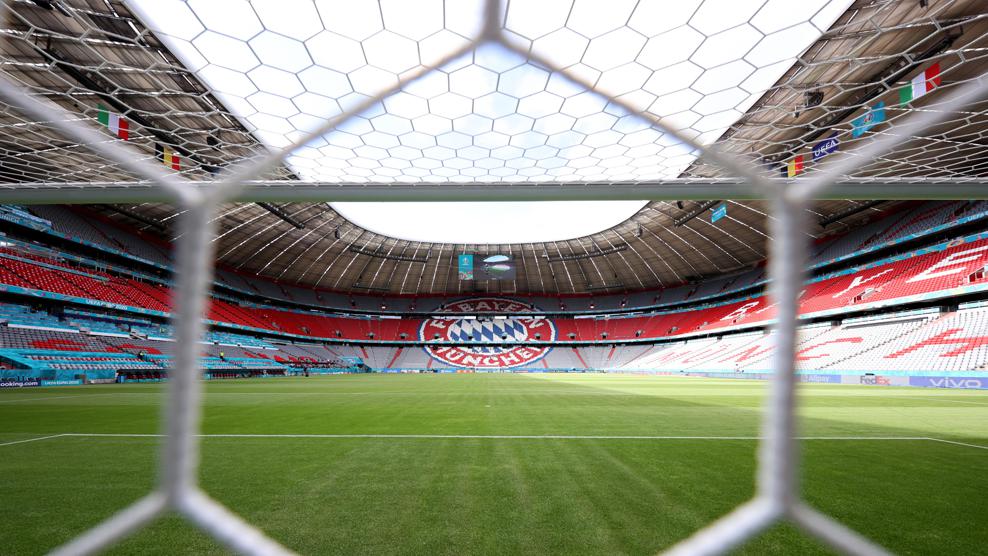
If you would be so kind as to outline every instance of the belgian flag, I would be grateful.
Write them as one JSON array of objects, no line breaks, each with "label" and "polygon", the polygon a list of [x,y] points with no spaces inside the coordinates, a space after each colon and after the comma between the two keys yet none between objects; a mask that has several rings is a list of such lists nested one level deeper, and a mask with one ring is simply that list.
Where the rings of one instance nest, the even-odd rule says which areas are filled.
[{"label": "belgian flag", "polygon": [[167,166],[176,171],[180,171],[181,167],[180,156],[175,150],[168,146],[157,143],[155,143],[155,150],[157,159]]}]

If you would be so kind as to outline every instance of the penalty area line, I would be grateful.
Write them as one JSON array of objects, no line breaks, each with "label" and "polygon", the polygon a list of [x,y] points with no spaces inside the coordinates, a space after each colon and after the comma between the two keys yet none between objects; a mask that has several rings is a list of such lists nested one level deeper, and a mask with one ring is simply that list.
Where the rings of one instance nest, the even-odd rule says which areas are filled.
[{"label": "penalty area line", "polygon": [[[690,435],[485,435],[401,434],[223,434],[197,434],[192,436],[202,439],[395,439],[437,439],[547,440],[645,440],[666,441],[686,440],[709,441],[759,441],[765,438],[760,436],[712,436]],[[931,437],[907,436],[798,436],[795,440],[806,441],[925,441],[949,444],[978,449],[988,450],[988,446]],[[165,438],[166,434],[142,433],[61,433],[57,434],[0,443],[0,447],[59,438]]]},{"label": "penalty area line", "polygon": [[20,440],[0,443],[0,447],[12,445],[32,442],[62,437],[67,435],[63,434],[54,434],[56,435],[51,435]]},{"label": "penalty area line", "polygon": [[962,446],[980,449],[988,450],[988,446],[968,443],[950,440],[938,438],[928,437],[927,439],[931,441]]},{"label": "penalty area line", "polygon": [[[232,438],[315,439],[485,439],[524,440],[716,440],[729,441],[733,440],[754,441],[765,439],[760,436],[713,436],[691,435],[487,435],[465,434],[255,434],[220,433],[216,434],[195,434],[199,438]],[[871,441],[914,441],[933,440],[926,437],[844,436],[801,436],[796,440]],[[65,433],[59,436],[74,437],[110,437],[157,438],[167,436],[162,434],[116,433]]]},{"label": "penalty area line", "polygon": [[81,394],[62,396],[45,396],[25,398],[7,399],[0,400],[0,403],[22,403],[38,401],[42,401],[66,399],[71,399],[98,396],[114,395],[115,394],[99,393],[92,393],[90,394]]}]

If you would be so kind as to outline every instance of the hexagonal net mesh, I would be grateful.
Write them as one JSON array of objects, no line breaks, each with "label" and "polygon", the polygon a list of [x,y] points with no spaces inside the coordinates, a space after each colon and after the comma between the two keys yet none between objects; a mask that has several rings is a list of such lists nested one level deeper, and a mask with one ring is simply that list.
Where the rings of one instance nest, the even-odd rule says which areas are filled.
[{"label": "hexagonal net mesh", "polygon": [[[595,2],[515,2],[502,10],[498,42],[484,36],[483,2],[191,2],[136,0],[125,2],[62,2],[55,11],[25,1],[10,6],[0,58],[7,79],[61,106],[81,122],[105,126],[104,142],[118,141],[189,180],[210,180],[231,165],[293,144],[345,112],[354,113],[296,148],[279,165],[254,178],[334,183],[641,182],[683,177],[734,177],[737,173],[698,158],[698,146],[715,144],[781,176],[822,169],[812,148],[833,139],[845,155],[911,112],[936,106],[946,90],[975,78],[984,50],[984,16],[973,1],[936,2],[932,7],[834,0],[799,3],[752,1],[614,2],[605,9]],[[2,113],[3,182],[134,182],[135,174],[39,121],[5,107]],[[979,175],[980,111],[969,108],[946,117],[939,128],[855,169],[854,176],[946,178]]]},{"label": "hexagonal net mesh", "polygon": [[172,508],[236,550],[257,555],[289,552],[201,493],[196,480],[200,385],[196,349],[211,270],[215,211],[259,181],[276,197],[306,183],[310,197],[329,201],[342,194],[376,200],[405,184],[447,184],[446,200],[456,200],[464,183],[487,183],[489,197],[509,200],[518,192],[505,184],[524,184],[551,200],[560,185],[591,184],[593,198],[612,198],[617,185],[656,184],[647,195],[660,195],[663,183],[726,178],[740,192],[772,200],[771,288],[779,313],[775,372],[762,441],[757,498],[670,550],[677,554],[721,553],[785,517],[844,552],[875,555],[883,550],[802,503],[799,499],[793,419],[793,351],[798,297],[806,255],[800,233],[805,205],[838,179],[920,179],[925,197],[942,195],[966,180],[983,176],[985,13],[977,1],[885,2],[752,0],[662,1],[399,1],[76,0],[3,2],[4,38],[0,45],[0,199],[26,202],[69,189],[76,203],[96,199],[107,190],[137,190],[128,198],[173,202],[183,214],[177,261],[176,354],[170,381],[160,486],[146,498],[55,552],[81,555],[99,550]]}]

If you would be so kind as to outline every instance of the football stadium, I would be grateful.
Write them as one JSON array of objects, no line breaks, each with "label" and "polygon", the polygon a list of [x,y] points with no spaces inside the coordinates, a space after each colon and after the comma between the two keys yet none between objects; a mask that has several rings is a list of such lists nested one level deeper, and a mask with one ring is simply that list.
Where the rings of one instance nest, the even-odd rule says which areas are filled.
[{"label": "football stadium", "polygon": [[0,554],[374,554],[968,555],[988,553],[988,1],[974,0],[0,0]]}]

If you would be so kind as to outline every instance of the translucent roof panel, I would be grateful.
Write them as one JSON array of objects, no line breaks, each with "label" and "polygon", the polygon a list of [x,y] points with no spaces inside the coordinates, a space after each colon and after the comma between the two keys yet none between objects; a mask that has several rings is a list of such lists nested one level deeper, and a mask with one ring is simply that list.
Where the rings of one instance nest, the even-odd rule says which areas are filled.
[{"label": "translucent roof panel", "polygon": [[501,41],[474,44],[482,24],[480,0],[331,0],[128,0],[129,6],[263,144],[276,148],[288,146],[332,116],[380,94],[424,67],[433,67],[463,47],[470,50],[376,103],[368,110],[294,152],[286,162],[302,179],[330,182],[550,182],[639,181],[678,177],[698,154],[640,116],[647,115],[701,143],[711,143],[741,117],[850,4],[852,0],[681,0],[673,3],[665,0],[514,0],[508,4]]}]

